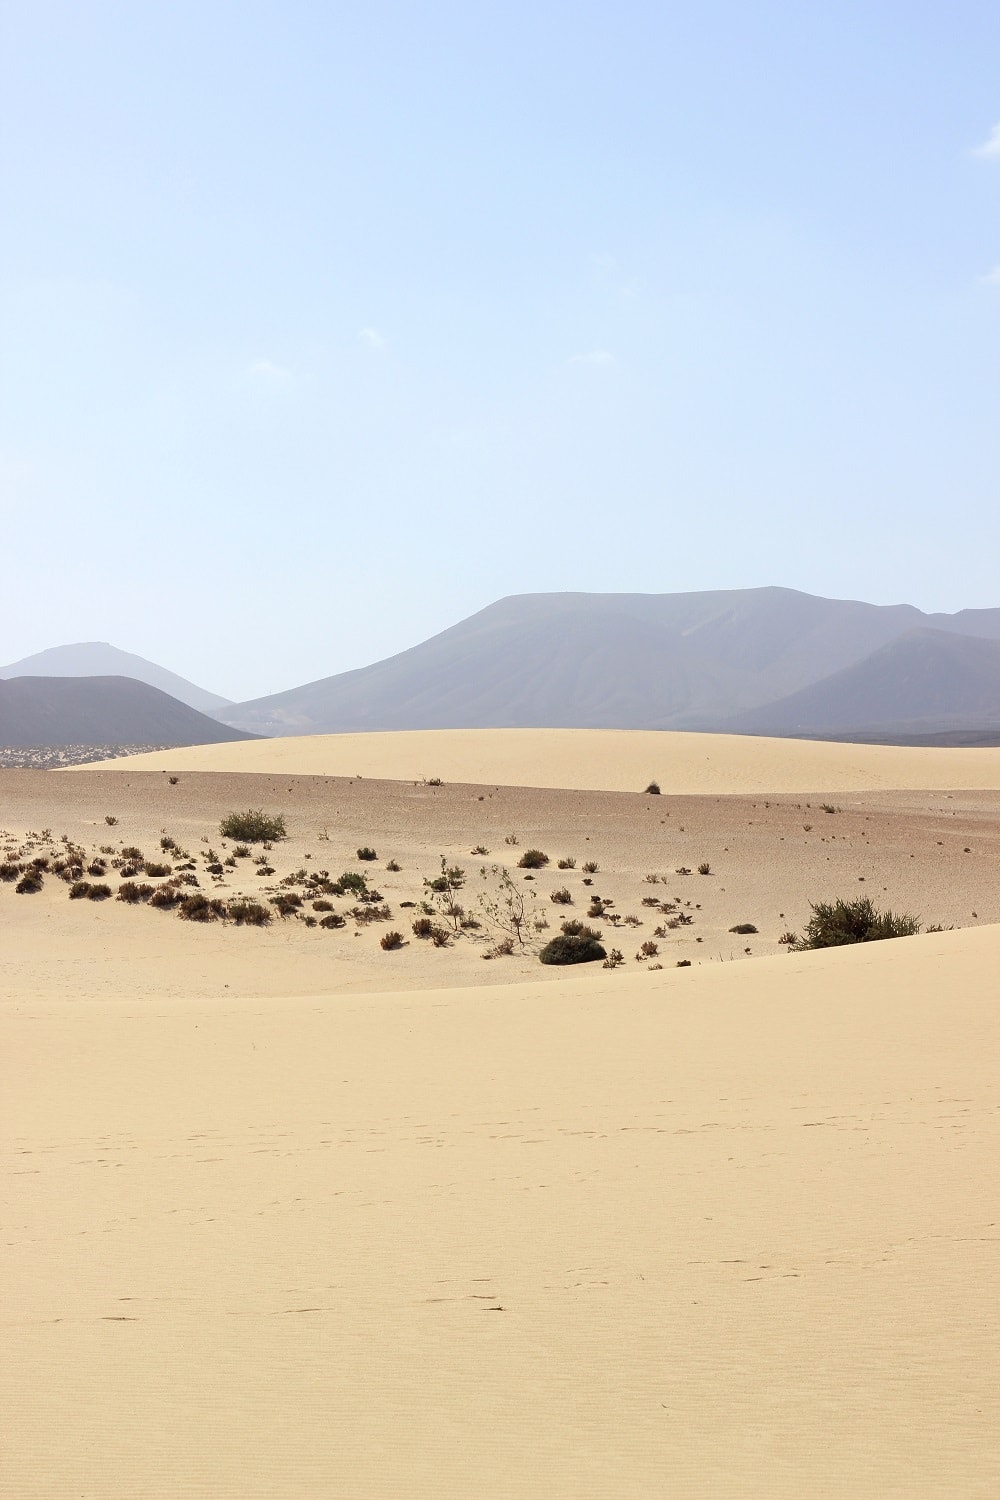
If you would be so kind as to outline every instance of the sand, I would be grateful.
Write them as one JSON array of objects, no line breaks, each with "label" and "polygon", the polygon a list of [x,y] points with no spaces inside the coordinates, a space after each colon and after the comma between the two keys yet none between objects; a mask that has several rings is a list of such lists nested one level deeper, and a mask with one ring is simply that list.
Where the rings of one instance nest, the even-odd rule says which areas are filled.
[{"label": "sand", "polygon": [[[628,766],[629,793],[449,781],[443,754],[423,771],[443,787],[369,778],[412,761],[412,746],[381,742],[387,759],[342,782],[283,767],[240,775],[227,757],[262,746],[211,747],[217,770],[139,769],[0,774],[0,820],[7,832],[151,846],[164,826],[190,845],[207,888],[202,846],[229,805],[281,805],[290,826],[277,873],[328,848],[336,871],[363,837],[379,849],[378,878],[395,910],[439,860],[481,841],[506,856],[537,840],[578,858],[574,870],[538,872],[541,901],[562,881],[582,907],[582,859],[595,852],[600,887],[640,920],[619,970],[546,971],[531,955],[483,963],[478,935],[385,953],[371,930],[322,933],[293,918],[264,931],[194,926],[150,909],[70,901],[54,877],[34,896],[0,885],[5,981],[0,1020],[6,1069],[2,1496],[28,1500],[188,1497],[721,1497],[990,1497],[999,1491],[996,1207],[1000,801],[978,752],[891,752],[886,785],[833,786],[798,744],[801,772],[837,811],[786,787],[758,795],[764,770],[745,757],[738,781],[653,799],[637,793],[627,747],[589,756],[602,784]],[[777,941],[783,921],[800,925],[811,897],[865,892],[960,929],[853,949],[788,955]],[[640,902],[661,865],[694,920],[662,941],[662,970],[635,961],[634,948],[658,917]],[[974,757],[925,788],[906,782],[911,755]],[[727,929],[735,912],[758,918],[749,956]],[[540,737],[534,771],[549,775],[547,736]],[[451,764],[469,775],[464,741]]]},{"label": "sand", "polygon": [[656,780],[664,792],[698,795],[839,792],[885,789],[1000,789],[1000,748],[951,749],[858,745],[710,734],[640,731],[502,729],[349,734],[271,739],[153,752],[101,764],[140,770],[233,771],[411,780],[438,778],[451,782],[592,790],[638,791]]}]

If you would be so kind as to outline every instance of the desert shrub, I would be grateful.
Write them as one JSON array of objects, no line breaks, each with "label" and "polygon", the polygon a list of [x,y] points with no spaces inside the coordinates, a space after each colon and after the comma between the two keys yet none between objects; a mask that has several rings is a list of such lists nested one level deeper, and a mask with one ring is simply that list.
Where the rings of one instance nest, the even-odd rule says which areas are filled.
[{"label": "desert shrub", "polygon": [[118,818],[113,815],[105,815],[105,821],[108,826],[116,826],[118,822]]},{"label": "desert shrub", "polygon": [[178,915],[185,920],[204,923],[215,921],[226,915],[225,903],[217,899],[213,900],[198,892],[183,898],[178,905]]},{"label": "desert shrub", "polygon": [[415,936],[424,939],[430,937],[433,929],[433,923],[430,917],[426,916],[420,916],[413,921],[411,929]]},{"label": "desert shrub", "polygon": [[624,963],[624,957],[621,951],[613,948],[603,963],[602,967],[609,969],[613,969]]},{"label": "desert shrub", "polygon": [[143,863],[145,858],[142,850],[135,846],[128,846],[121,849],[121,858],[132,862]]},{"label": "desert shrub", "polygon": [[397,873],[401,871],[401,866],[395,859],[390,859],[386,865],[387,872]]},{"label": "desert shrub", "polygon": [[230,901],[227,910],[228,917],[238,926],[247,925],[261,927],[269,925],[272,920],[272,914],[268,908],[257,901],[244,897],[238,897]]},{"label": "desert shrub", "polygon": [[687,967],[691,966],[691,961],[688,959],[681,959],[676,962],[676,967]]},{"label": "desert shrub", "polygon": [[651,795],[661,795],[661,790],[659,784],[652,780],[645,789],[645,793]]},{"label": "desert shrub", "polygon": [[711,870],[710,863],[706,861],[698,865],[698,873],[703,876],[711,875]]},{"label": "desert shrub", "polygon": [[640,919],[635,914],[629,914],[624,916],[624,924],[631,927],[637,927],[642,925]]},{"label": "desert shrub", "polygon": [[95,901],[99,901],[111,898],[112,893],[110,885],[103,883],[92,883],[87,893],[88,899]]},{"label": "desert shrub", "polygon": [[164,834],[160,839],[160,848],[165,852],[178,849],[177,841],[170,835]]},{"label": "desert shrub", "polygon": [[355,905],[348,913],[358,924],[362,925],[389,920],[391,916],[391,910],[388,904]]},{"label": "desert shrub", "polygon": [[556,904],[572,904],[573,899],[570,891],[564,887],[550,892],[550,900]]},{"label": "desert shrub", "polygon": [[489,851],[486,847],[479,844],[470,851],[473,855],[482,856],[488,855]]},{"label": "desert shrub", "polygon": [[786,931],[777,940],[779,944],[789,946],[794,945],[797,940],[796,934],[791,931]]},{"label": "desert shrub", "polygon": [[175,775],[171,775],[168,779],[170,785],[177,785],[179,778]]},{"label": "desert shrub", "polygon": [[333,894],[344,896],[349,893],[359,895],[367,889],[367,878],[363,873],[347,871],[342,874],[334,884]]},{"label": "desert shrub", "polygon": [[395,930],[391,930],[383,935],[380,941],[381,948],[388,951],[396,950],[402,947],[404,942],[403,934]]},{"label": "desert shrub", "polygon": [[42,889],[43,883],[43,876],[40,870],[29,866],[15,886],[16,893],[36,893]]},{"label": "desert shrub", "polygon": [[245,843],[238,843],[233,849],[232,854],[234,858],[247,858],[250,854],[250,847]]},{"label": "desert shrub", "polygon": [[820,804],[820,809],[827,814],[835,814],[838,810],[834,805],[824,802]]},{"label": "desert shrub", "polygon": [[16,880],[20,872],[17,864],[9,861],[0,863],[0,880],[7,882],[12,882]]},{"label": "desert shrub", "polygon": [[325,898],[321,898],[312,903],[313,910],[319,912],[328,912],[334,910],[333,904]]},{"label": "desert shrub", "polygon": [[832,903],[811,903],[812,915],[801,938],[797,938],[787,946],[793,951],[801,951],[888,939],[913,935],[921,931],[920,921],[909,914],[895,914],[890,911],[880,912],[867,897],[852,901],[838,900]]},{"label": "desert shrub", "polygon": [[575,869],[576,865],[576,860],[572,857],[563,857],[556,862],[558,870]]},{"label": "desert shrub", "polygon": [[487,960],[500,957],[511,956],[514,951],[514,941],[513,937],[507,936],[501,939],[489,949],[482,954],[482,957]]},{"label": "desert shrub", "polygon": [[91,890],[91,886],[90,882],[80,879],[71,884],[68,894],[70,899],[82,899],[87,897]]},{"label": "desert shrub", "polygon": [[606,915],[605,904],[601,898],[595,896],[592,900],[586,914],[592,918],[599,918]]},{"label": "desert shrub", "polygon": [[275,874],[275,868],[265,861],[257,864],[257,872],[260,878],[265,878]]},{"label": "desert shrub", "polygon": [[271,898],[271,903],[282,918],[295,914],[302,905],[302,898],[294,892],[285,892]]},{"label": "desert shrub", "polygon": [[206,863],[205,867],[207,872],[214,875],[223,875],[223,865],[216,860]]},{"label": "desert shrub", "polygon": [[539,958],[542,963],[548,965],[565,965],[589,962],[606,959],[607,955],[606,950],[595,938],[581,934],[567,934],[563,933],[549,941],[540,951]]},{"label": "desert shrub", "polygon": [[643,942],[636,956],[638,960],[655,957],[657,956],[659,951],[657,943],[650,940]]},{"label": "desert shrub", "polygon": [[441,926],[435,925],[432,929],[430,934],[432,943],[436,947],[441,948],[449,946],[451,939],[451,934],[448,930]]},{"label": "desert shrub", "polygon": [[356,854],[357,858],[362,861],[369,862],[376,861],[378,857],[376,851],[368,846],[365,846],[357,849]]},{"label": "desert shrub", "polygon": [[128,904],[138,904],[149,900],[156,888],[146,883],[138,883],[129,879],[120,885],[118,890],[117,899]]},{"label": "desert shrub", "polygon": [[87,865],[87,873],[93,876],[102,876],[106,874],[107,868],[105,860],[96,858]]},{"label": "desert shrub", "polygon": [[527,849],[522,855],[518,863],[519,868],[532,870],[542,868],[549,863],[549,857],[543,852],[537,849]]},{"label": "desert shrub", "polygon": [[229,812],[220,822],[220,833],[222,837],[233,839],[248,844],[280,841],[286,837],[286,828],[284,816],[268,814],[261,809]]},{"label": "desert shrub", "polygon": [[332,912],[320,919],[319,926],[324,929],[330,930],[343,927],[346,925],[344,917],[336,912]]},{"label": "desert shrub", "polygon": [[156,889],[150,899],[149,904],[152,908],[163,909],[173,909],[181,900],[180,891],[174,886],[167,884]]},{"label": "desert shrub", "polygon": [[655,908],[659,909],[661,904],[658,897],[652,896],[648,896],[641,899],[643,907]]},{"label": "desert shrub", "polygon": [[155,878],[169,876],[172,872],[172,867],[170,864],[151,861],[146,861],[144,868],[144,873],[149,877]]},{"label": "desert shrub", "polygon": [[754,924],[750,923],[739,923],[728,929],[732,933],[742,935],[756,934],[758,930]]},{"label": "desert shrub", "polygon": [[589,938],[599,942],[603,939],[601,932],[577,919],[567,919],[561,923],[561,933],[566,936],[579,936]]}]

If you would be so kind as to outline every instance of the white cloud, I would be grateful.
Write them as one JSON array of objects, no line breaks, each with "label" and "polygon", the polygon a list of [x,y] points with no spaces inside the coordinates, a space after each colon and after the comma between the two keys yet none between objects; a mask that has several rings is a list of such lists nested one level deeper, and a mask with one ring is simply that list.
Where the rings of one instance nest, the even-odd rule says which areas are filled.
[{"label": "white cloud", "polygon": [[973,155],[986,158],[1000,158],[1000,122],[994,126],[988,139],[982,144],[974,149]]},{"label": "white cloud", "polygon": [[291,371],[284,367],[264,357],[254,360],[249,367],[249,374],[254,377],[284,380],[291,379]]},{"label": "white cloud", "polygon": [[374,327],[365,327],[360,330],[359,339],[366,347],[375,352],[384,352],[389,346],[389,340]]},{"label": "white cloud", "polygon": [[570,363],[575,365],[598,366],[608,366],[616,363],[615,357],[609,350],[599,349],[575,355],[570,359]]}]

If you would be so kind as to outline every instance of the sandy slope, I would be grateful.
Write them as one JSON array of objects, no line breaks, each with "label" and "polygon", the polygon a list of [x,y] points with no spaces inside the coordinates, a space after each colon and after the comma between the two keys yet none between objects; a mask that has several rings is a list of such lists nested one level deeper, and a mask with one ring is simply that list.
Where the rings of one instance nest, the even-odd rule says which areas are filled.
[{"label": "sandy slope", "polygon": [[738,965],[563,979],[559,984],[323,1000],[13,1001],[0,1009],[5,1087],[6,1189],[2,1495],[27,1500],[205,1497],[662,1497],[986,1497],[998,1493],[996,1159],[999,929],[993,928]]},{"label": "sandy slope", "polygon": [[886,788],[915,789],[1000,788],[1000,749],[951,749],[866,746],[721,735],[642,731],[504,729],[351,734],[286,738],[155,752],[101,764],[138,769],[264,772],[412,780],[436,778],[475,784],[639,791],[655,779],[664,792],[685,794],[849,792]]}]

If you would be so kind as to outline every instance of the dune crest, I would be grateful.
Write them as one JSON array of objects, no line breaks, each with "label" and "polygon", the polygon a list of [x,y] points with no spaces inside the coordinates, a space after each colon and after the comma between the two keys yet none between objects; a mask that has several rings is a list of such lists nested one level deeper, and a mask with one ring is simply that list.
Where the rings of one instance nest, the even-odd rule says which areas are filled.
[{"label": "dune crest", "polygon": [[1000,748],[961,749],[862,745],[743,736],[659,731],[535,729],[403,731],[291,737],[154,752],[78,768],[83,771],[107,767],[141,770],[259,772],[295,775],[363,776],[367,778],[416,781],[438,777],[451,782],[589,790],[640,791],[654,779],[665,792],[688,795],[708,794],[841,792],[886,789],[1000,789]]}]

